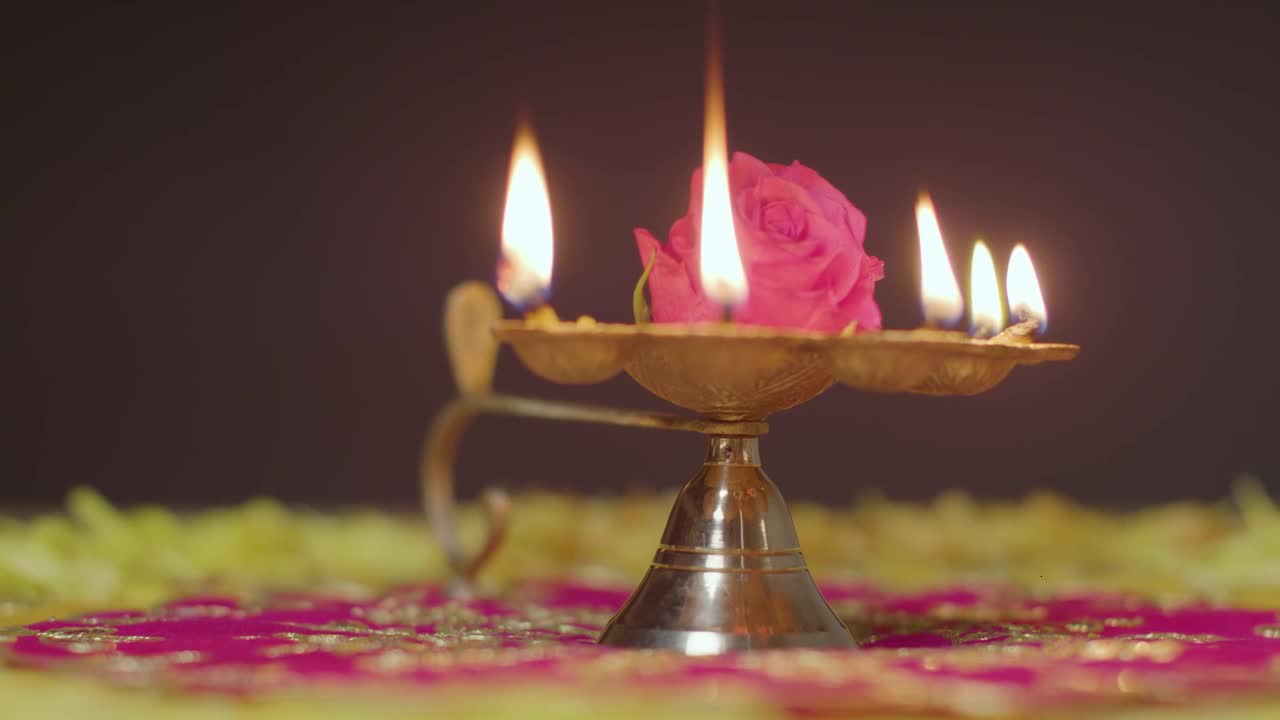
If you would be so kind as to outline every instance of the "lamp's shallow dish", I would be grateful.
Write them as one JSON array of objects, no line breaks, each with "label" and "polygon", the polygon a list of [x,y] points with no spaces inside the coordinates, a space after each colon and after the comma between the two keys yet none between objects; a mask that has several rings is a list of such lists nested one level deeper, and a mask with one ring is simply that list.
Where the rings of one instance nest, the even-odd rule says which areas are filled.
[{"label": "lamp's shallow dish", "polygon": [[673,404],[719,420],[760,420],[775,412],[806,402],[829,388],[834,380],[823,362],[820,349],[815,345],[817,337],[802,333],[781,333],[762,329],[721,325],[701,326],[645,325],[638,329],[635,349],[626,367],[627,374],[649,391]]},{"label": "lamp's shallow dish", "polygon": [[580,325],[575,323],[533,324],[517,321],[508,321],[500,324],[497,330],[498,339],[509,343],[524,365],[537,376],[561,384],[592,384],[607,381],[622,371],[630,356],[636,337],[633,326],[612,324]]},{"label": "lamp's shallow dish", "polygon": [[1079,352],[1079,346],[1053,343],[1011,343],[971,339],[961,334],[928,330],[888,331],[842,336],[734,325],[709,325],[534,323],[503,321],[495,329],[498,339],[510,343],[530,371],[553,382],[569,384],[595,383],[609,379],[624,370],[647,390],[675,405],[718,420],[757,420],[815,397],[836,382],[864,391],[905,392],[933,395],[971,395],[987,391],[1004,380],[1016,366],[1073,359]]},{"label": "lamp's shallow dish", "polygon": [[933,372],[937,357],[936,352],[928,352],[931,348],[937,350],[946,347],[944,342],[932,342],[915,331],[895,331],[891,330],[843,337],[825,339],[822,343],[826,366],[836,379],[844,385],[864,391],[881,392],[898,392],[909,391],[927,380]]}]

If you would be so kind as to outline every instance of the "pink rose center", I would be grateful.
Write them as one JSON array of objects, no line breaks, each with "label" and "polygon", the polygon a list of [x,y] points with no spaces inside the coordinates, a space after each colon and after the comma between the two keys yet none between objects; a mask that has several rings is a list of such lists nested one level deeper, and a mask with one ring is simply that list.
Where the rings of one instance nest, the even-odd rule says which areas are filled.
[{"label": "pink rose center", "polygon": [[768,232],[792,239],[798,239],[802,237],[805,231],[806,224],[803,211],[791,203],[779,202],[774,202],[767,205],[764,209],[762,227]]}]

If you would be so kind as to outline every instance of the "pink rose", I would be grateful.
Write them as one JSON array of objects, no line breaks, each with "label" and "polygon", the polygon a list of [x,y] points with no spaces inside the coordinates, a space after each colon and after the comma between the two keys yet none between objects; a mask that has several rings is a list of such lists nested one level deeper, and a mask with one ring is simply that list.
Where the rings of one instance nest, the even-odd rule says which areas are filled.
[{"label": "pink rose", "polygon": [[[745,153],[734,153],[729,168],[730,194],[734,209],[736,235],[749,286],[748,300],[733,311],[734,321],[745,324],[806,329],[837,333],[856,321],[859,330],[880,329],[882,316],[873,296],[875,283],[884,277],[882,261],[863,252],[866,217],[819,174],[797,162],[789,166],[764,163]],[[699,232],[701,216],[702,169],[693,172],[689,213],[673,224],[665,247],[647,230],[634,230],[642,264],[655,257],[648,284],[654,322],[710,322],[722,319],[724,309],[703,294],[699,273]]]}]

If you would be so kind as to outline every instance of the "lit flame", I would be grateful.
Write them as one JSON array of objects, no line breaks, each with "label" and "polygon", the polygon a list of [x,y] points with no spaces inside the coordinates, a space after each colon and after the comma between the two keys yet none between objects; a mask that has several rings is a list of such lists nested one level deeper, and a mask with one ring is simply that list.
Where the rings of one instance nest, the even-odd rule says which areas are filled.
[{"label": "lit flame", "polygon": [[1018,244],[1012,252],[1007,273],[1006,288],[1011,317],[1018,322],[1036,320],[1039,324],[1038,332],[1043,333],[1047,326],[1047,311],[1038,280],[1028,252],[1023,245]]},{"label": "lit flame", "polygon": [[963,298],[948,257],[932,202],[927,195],[922,195],[918,201],[916,210],[921,256],[922,301],[926,325],[950,327],[960,320],[963,313]]},{"label": "lit flame", "polygon": [[735,235],[733,213],[729,190],[723,84],[718,27],[713,20],[709,33],[705,114],[702,205],[700,233],[700,277],[705,294],[714,301],[725,306],[735,305],[745,300],[749,290]]},{"label": "lit flame", "polygon": [[979,240],[975,244],[972,258],[970,284],[971,331],[975,337],[992,337],[1004,329],[1004,310],[1000,292],[997,273],[991,252],[983,241]]},{"label": "lit flame", "polygon": [[508,188],[502,223],[502,259],[498,271],[497,287],[507,300],[518,307],[545,301],[550,284],[553,262],[553,235],[550,204],[540,156],[533,133],[526,125],[518,129],[513,151]]}]

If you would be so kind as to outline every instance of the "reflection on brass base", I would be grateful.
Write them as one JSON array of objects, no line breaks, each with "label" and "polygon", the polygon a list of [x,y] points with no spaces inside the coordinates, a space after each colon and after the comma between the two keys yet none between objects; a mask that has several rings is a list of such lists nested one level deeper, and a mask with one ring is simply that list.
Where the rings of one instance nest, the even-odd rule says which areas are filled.
[{"label": "reflection on brass base", "polygon": [[855,644],[847,629],[823,599],[805,565],[791,517],[778,489],[761,470],[756,437],[712,437],[705,466],[680,490],[652,566],[620,612],[607,625],[598,642],[608,646],[675,649],[690,655],[710,655],[729,651],[771,648],[846,648]]}]

